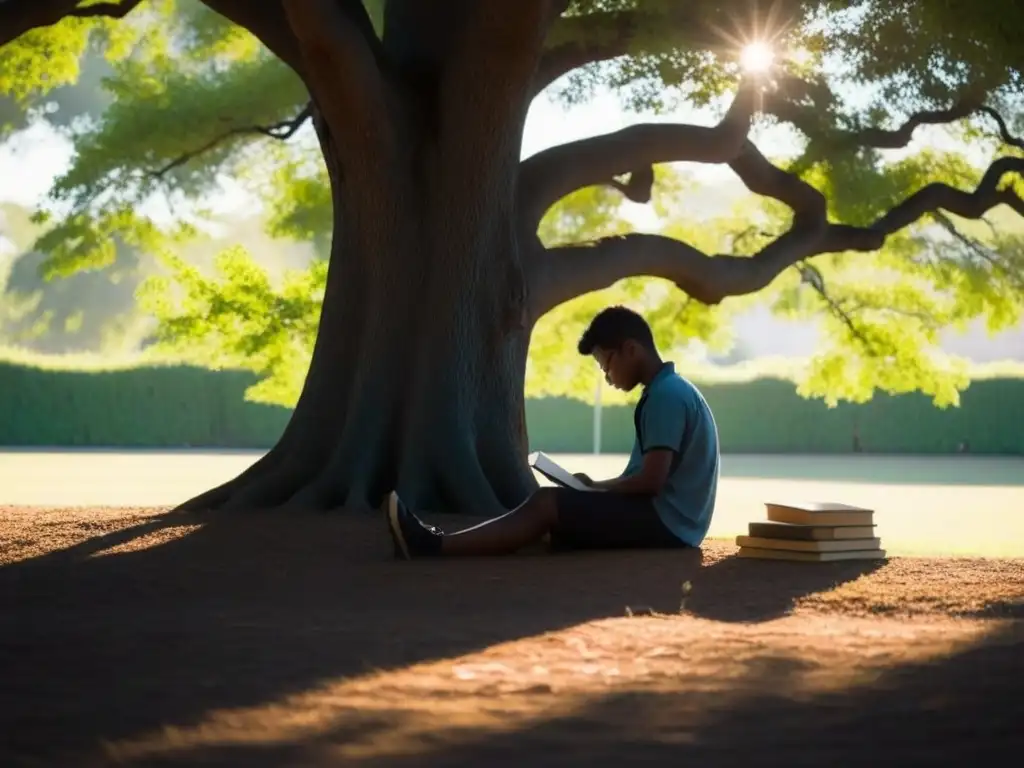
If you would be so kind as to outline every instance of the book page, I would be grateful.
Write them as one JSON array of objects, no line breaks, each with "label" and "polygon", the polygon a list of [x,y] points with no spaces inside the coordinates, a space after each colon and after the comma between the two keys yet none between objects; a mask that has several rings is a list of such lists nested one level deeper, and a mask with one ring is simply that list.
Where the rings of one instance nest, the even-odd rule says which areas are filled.
[{"label": "book page", "polygon": [[813,513],[830,512],[872,512],[872,510],[862,507],[836,502],[792,502],[771,501],[765,502],[767,506],[790,509]]},{"label": "book page", "polygon": [[530,465],[539,472],[557,485],[583,491],[594,491],[599,490],[589,487],[568,471],[559,465],[542,452],[537,452],[530,455]]}]

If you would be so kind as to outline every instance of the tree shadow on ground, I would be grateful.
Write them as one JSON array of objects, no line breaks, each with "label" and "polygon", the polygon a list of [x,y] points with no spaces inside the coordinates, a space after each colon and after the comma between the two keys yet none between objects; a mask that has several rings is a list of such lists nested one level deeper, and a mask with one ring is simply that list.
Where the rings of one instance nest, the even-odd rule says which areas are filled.
[{"label": "tree shadow on ground", "polygon": [[623,552],[450,561],[393,562],[385,527],[377,517],[296,515],[202,516],[168,514],[123,531],[101,535],[67,548],[0,568],[0,733],[5,733],[0,765],[75,765],[101,741],[121,739],[167,725],[195,723],[210,710],[255,705],[307,690],[321,681],[460,655],[506,641],[561,629],[595,619],[624,615],[627,607],[670,613],[678,610],[684,580],[694,584],[689,611],[723,621],[758,621],[783,615],[798,597],[860,575],[875,564],[779,569],[767,580],[757,564],[728,560],[702,568],[700,551]]},{"label": "tree shadow on ground", "polygon": [[[589,696],[568,709],[550,708],[549,715],[520,726],[472,731],[442,724],[432,733],[415,733],[415,749],[402,742],[407,725],[402,711],[346,712],[330,730],[302,738],[259,743],[207,744],[163,752],[159,765],[327,766],[332,765],[465,767],[542,765],[559,766],[694,765],[704,768],[747,766],[950,766],[1002,764],[1023,745],[1024,702],[1020,698],[1020,680],[1024,678],[1024,625],[1010,622],[966,650],[941,658],[896,666],[856,684],[807,693],[801,686],[802,676],[815,668],[814,660],[768,655],[751,660],[742,677],[708,692],[681,679],[677,690],[636,688]],[[377,753],[349,762],[332,751],[332,745],[367,744]]]},{"label": "tree shadow on ground", "polygon": [[733,622],[757,622],[771,620],[787,614],[800,599],[816,593],[832,589],[877,571],[885,565],[885,561],[839,561],[820,563],[776,561],[729,557],[707,565],[696,572],[692,585],[692,591],[686,602],[686,609],[691,614],[714,620]]},{"label": "tree shadow on ground", "polygon": [[950,766],[1002,764],[1024,746],[1024,703],[1020,696],[1020,682],[1024,677],[1024,625],[1011,622],[968,649],[940,659],[897,666],[860,685],[807,694],[800,692],[800,674],[814,666],[810,661],[771,657],[757,658],[732,692],[637,690],[594,696],[565,716],[549,718],[524,729],[515,729],[408,758],[373,761],[373,765],[489,766],[526,765],[537,754],[542,765],[696,765],[705,768],[717,766]]}]

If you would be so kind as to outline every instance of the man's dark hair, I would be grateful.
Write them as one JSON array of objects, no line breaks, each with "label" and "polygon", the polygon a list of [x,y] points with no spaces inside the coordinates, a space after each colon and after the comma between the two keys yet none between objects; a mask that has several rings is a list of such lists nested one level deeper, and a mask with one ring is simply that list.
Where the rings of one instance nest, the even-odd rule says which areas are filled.
[{"label": "man's dark hair", "polygon": [[621,348],[626,341],[633,340],[654,353],[656,348],[650,327],[643,317],[634,311],[622,306],[613,306],[603,310],[594,317],[578,343],[578,353],[587,356],[593,354],[595,348],[612,350]]}]

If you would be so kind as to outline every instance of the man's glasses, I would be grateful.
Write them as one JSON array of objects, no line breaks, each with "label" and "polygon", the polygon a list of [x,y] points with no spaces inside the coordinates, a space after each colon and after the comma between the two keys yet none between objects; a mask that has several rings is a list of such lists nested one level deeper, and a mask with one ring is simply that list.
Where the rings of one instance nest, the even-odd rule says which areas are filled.
[{"label": "man's glasses", "polygon": [[610,377],[610,372],[611,364],[618,350],[612,350],[608,355],[603,362],[599,362],[599,367],[607,381]]}]

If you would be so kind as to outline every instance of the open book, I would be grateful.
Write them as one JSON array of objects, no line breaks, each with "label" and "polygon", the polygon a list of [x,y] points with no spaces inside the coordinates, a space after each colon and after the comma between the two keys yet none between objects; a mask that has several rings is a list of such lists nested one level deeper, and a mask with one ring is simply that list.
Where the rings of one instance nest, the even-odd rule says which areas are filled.
[{"label": "open book", "polygon": [[583,491],[598,491],[602,489],[593,488],[585,484],[570,472],[556,463],[552,459],[542,452],[535,452],[529,456],[529,464],[547,478],[556,484],[565,487]]}]

